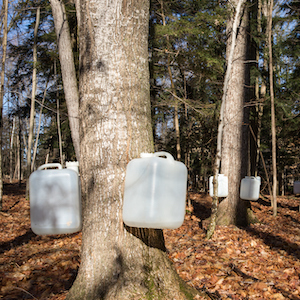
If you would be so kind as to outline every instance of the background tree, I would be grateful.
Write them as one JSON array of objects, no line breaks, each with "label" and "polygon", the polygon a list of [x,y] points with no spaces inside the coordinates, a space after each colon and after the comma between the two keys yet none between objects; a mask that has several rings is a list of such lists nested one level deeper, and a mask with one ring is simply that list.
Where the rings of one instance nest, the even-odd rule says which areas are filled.
[{"label": "background tree", "polygon": [[8,0],[4,0],[3,3],[2,9],[3,15],[3,29],[2,50],[2,57],[1,70],[0,91],[0,211],[2,211],[2,207],[3,185],[3,181],[2,174],[3,176],[2,160],[3,162],[2,155],[2,143],[3,121],[3,104],[4,92],[5,72],[6,54],[7,48],[7,44],[8,24],[7,26],[8,18]]},{"label": "background tree", "polygon": [[[248,150],[247,143],[247,128],[242,124],[248,124],[249,117],[245,105],[249,98],[250,74],[250,69],[247,63],[249,56],[249,17],[248,6],[244,5],[240,18],[241,20],[239,29],[236,33],[236,45],[234,50],[232,70],[229,81],[227,95],[224,108],[224,122],[222,146],[221,157],[221,173],[228,176],[229,193],[227,198],[222,201],[219,206],[217,223],[221,225],[228,225],[232,224],[239,225],[246,225],[248,222],[247,201],[240,201],[239,192],[240,182],[243,176],[247,175],[247,154]],[[231,17],[227,22],[227,31],[229,38],[232,29],[233,20]],[[228,39],[227,44],[228,54],[231,44],[231,39]],[[236,10],[238,1],[231,2]]]}]

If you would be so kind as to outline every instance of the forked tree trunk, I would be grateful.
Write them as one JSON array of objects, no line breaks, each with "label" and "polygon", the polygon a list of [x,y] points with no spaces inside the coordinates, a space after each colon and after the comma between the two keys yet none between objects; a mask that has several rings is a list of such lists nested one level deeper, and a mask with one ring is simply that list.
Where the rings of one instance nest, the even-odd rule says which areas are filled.
[{"label": "forked tree trunk", "polygon": [[162,230],[133,228],[125,227],[122,220],[122,209],[125,169],[130,160],[139,156],[141,152],[153,152],[153,141],[151,123],[147,37],[148,35],[149,1],[138,0],[133,2],[116,0],[109,1],[98,0],[94,1],[81,1],[80,16],[81,21],[79,34],[80,38],[80,133],[81,149],[80,168],[82,184],[83,210],[83,222],[81,263],[77,277],[67,297],[68,300],[119,299],[186,299],[187,287],[181,282],[166,254]]},{"label": "forked tree trunk", "polygon": [[[228,176],[229,191],[228,196],[219,205],[217,220],[217,224],[224,225],[247,225],[248,221],[248,213],[250,213],[248,209],[249,203],[240,199],[239,194],[241,178],[247,174],[248,135],[245,126],[243,127],[243,122],[247,123],[244,105],[247,98],[247,87],[249,87],[249,71],[247,63],[248,53],[248,8],[244,5],[244,10],[242,15],[239,29],[236,33],[236,44],[234,52],[234,56],[231,75],[230,76],[226,100],[224,108],[224,121],[221,160],[221,173]],[[232,29],[232,21],[227,22],[227,29],[230,33]],[[230,2],[236,7],[239,1]],[[228,50],[230,47],[231,41],[229,39],[228,44]]]}]

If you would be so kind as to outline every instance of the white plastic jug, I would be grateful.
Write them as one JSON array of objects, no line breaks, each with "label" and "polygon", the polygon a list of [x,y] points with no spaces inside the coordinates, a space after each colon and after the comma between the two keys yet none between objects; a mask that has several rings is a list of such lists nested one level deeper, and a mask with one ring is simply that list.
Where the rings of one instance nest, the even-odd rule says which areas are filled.
[{"label": "white plastic jug", "polygon": [[300,194],[300,181],[294,181],[293,189],[293,193],[296,194]]},{"label": "white plastic jug", "polygon": [[[228,177],[223,174],[218,174],[217,180],[218,182],[218,191],[217,196],[220,197],[227,197],[228,195]],[[212,198],[214,196],[213,179],[214,176],[210,176],[209,181],[209,193]]]},{"label": "white plastic jug", "polygon": [[69,169],[73,170],[79,174],[79,162],[77,161],[70,161],[66,162],[66,168]]},{"label": "white plastic jug", "polygon": [[124,201],[123,208],[123,220],[125,224],[132,227],[165,229],[164,228],[174,229],[180,227],[184,221],[186,202],[187,176],[187,168],[182,162],[175,161],[172,155],[166,152],[157,152],[155,153],[142,153],[140,158],[134,159],[127,165],[125,181]]},{"label": "white plastic jug", "polygon": [[251,176],[247,176],[241,180],[240,193],[240,198],[246,200],[258,200],[259,198],[260,189],[261,179],[258,175],[257,177]]},{"label": "white plastic jug", "polygon": [[[46,164],[39,167],[38,170],[32,173],[29,178],[30,211],[31,223],[31,227],[34,233],[38,235],[61,234],[73,233],[81,230],[82,226],[81,207],[81,200],[79,179],[76,171],[69,169],[62,169],[61,163],[53,163],[51,164]],[[45,169],[47,168],[58,168],[56,169]]]}]

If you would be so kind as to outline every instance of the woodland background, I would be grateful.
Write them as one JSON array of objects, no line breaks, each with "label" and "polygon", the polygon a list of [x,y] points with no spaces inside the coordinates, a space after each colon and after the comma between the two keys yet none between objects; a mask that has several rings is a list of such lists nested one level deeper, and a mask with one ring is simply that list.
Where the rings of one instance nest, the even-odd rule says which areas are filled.
[{"label": "woodland background", "polygon": [[[228,6],[231,2],[213,1],[151,1],[149,32],[149,59],[152,123],[155,151],[166,150],[188,167],[188,205],[185,224],[176,231],[165,231],[166,243],[169,255],[181,277],[193,287],[205,291],[210,298],[251,299],[299,299],[299,245],[297,236],[299,223],[298,198],[291,196],[294,181],[299,179],[299,131],[299,28],[299,1],[280,1],[273,4],[271,23],[269,10],[274,1],[247,1],[250,24],[247,28],[250,58],[245,64],[250,70],[249,98],[245,103],[250,115],[249,122],[242,124],[248,131],[248,174],[255,170],[262,179],[261,198],[250,205],[258,219],[259,223],[250,225],[246,230],[233,226],[217,228],[212,240],[206,240],[205,236],[211,203],[207,196],[208,178],[212,174],[217,145],[217,130],[226,68],[227,22],[230,17]],[[49,1],[6,1],[2,2],[1,27],[2,56],[0,101],[1,107],[1,173],[6,181],[6,187],[17,188],[8,182],[19,181],[20,190],[11,190],[1,199],[2,240],[2,294],[8,299],[33,298],[50,299],[63,298],[75,278],[80,260],[80,234],[66,237],[35,237],[30,230],[28,204],[23,192],[22,180],[28,178],[29,174],[45,162],[63,162],[76,159],[70,131],[53,20]],[[73,1],[65,1],[77,74],[79,74],[78,51],[78,40],[75,7]],[[278,215],[276,220],[271,214],[269,195],[275,179],[279,183],[277,193],[283,197],[278,199]],[[274,96],[275,109],[276,165],[271,140],[271,105]],[[272,42],[268,41],[272,24]],[[63,286],[56,281],[62,276]],[[66,255],[65,259],[58,260],[59,255]],[[275,73],[270,76],[270,65]]]},{"label": "woodland background", "polygon": [[[212,167],[216,149],[217,127],[225,71],[226,29],[226,21],[228,14],[225,2],[219,1],[192,0],[188,1],[151,1],[151,12],[149,34],[149,57],[153,132],[155,139],[155,150],[166,150],[185,163],[189,171],[189,188],[199,191],[207,191],[208,177],[213,174]],[[46,1],[26,1],[8,1],[7,29],[5,23],[5,1],[2,6],[1,33],[4,38],[5,27],[7,31],[7,50],[3,59],[5,70],[2,63],[2,90],[3,110],[2,149],[3,157],[2,168],[4,179],[25,179],[29,164],[32,171],[45,162],[63,162],[76,159],[71,140],[67,110],[65,102],[54,27],[50,4]],[[299,1],[276,1],[274,5],[272,25],[273,41],[272,47],[274,74],[274,88],[276,120],[278,191],[281,195],[292,190],[293,181],[299,178],[298,162],[299,140],[299,36]],[[262,191],[268,191],[266,173],[272,182],[270,107],[267,39],[266,32],[268,3],[252,1],[248,2],[250,18],[249,35],[253,54],[256,59],[247,62],[251,67],[251,82],[252,94],[247,105],[250,109],[250,123],[242,125],[249,127],[249,166],[256,156],[256,146],[259,142],[262,155],[258,165],[258,173],[262,178]],[[71,32],[73,52],[78,73],[78,59],[77,28],[74,4],[70,1],[65,2]],[[40,11],[37,24],[37,7]]]}]

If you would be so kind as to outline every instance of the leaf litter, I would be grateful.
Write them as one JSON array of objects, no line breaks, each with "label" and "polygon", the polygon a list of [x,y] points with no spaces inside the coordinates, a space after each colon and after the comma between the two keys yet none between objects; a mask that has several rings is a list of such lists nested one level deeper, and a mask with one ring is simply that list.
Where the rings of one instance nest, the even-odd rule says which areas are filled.
[{"label": "leaf litter", "polygon": [[[179,275],[191,286],[199,290],[205,291],[210,299],[290,299],[295,300],[300,298],[300,217],[299,210],[300,198],[290,196],[286,197],[278,197],[278,216],[274,218],[269,198],[263,197],[251,203],[252,209],[260,222],[245,228],[239,228],[234,226],[222,227],[218,226],[211,240],[206,240],[205,235],[208,224],[207,219],[210,214],[211,198],[207,194],[190,194],[192,206],[188,207],[184,223],[178,230],[164,230],[167,252]],[[25,182],[20,186],[16,183],[4,183],[3,210],[0,214],[0,299],[12,300],[27,299],[50,300],[64,300],[76,276],[80,262],[81,233],[65,235],[45,236],[37,236],[30,229],[29,201],[25,199]]]}]

